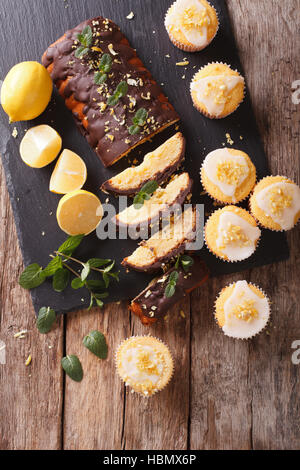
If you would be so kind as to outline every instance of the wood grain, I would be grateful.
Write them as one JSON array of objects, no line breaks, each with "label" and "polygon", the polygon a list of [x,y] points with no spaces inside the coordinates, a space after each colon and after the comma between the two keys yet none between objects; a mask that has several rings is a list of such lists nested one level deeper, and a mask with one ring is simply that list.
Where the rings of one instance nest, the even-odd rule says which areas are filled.
[{"label": "wood grain", "polygon": [[[299,228],[288,233],[291,256],[290,261],[247,271],[240,275],[220,277],[192,296],[192,346],[191,449],[300,449],[300,432],[298,420],[300,383],[296,380],[300,369],[291,362],[291,343],[300,337],[300,312],[297,294],[299,287]],[[240,56],[245,71],[254,109],[272,173],[287,175],[299,183],[299,106],[293,105],[291,98],[291,83],[299,77],[299,60],[297,53],[300,44],[297,32],[299,21],[300,2],[292,0],[282,3],[271,0],[264,2],[254,1],[250,2],[229,0],[228,5],[232,19]],[[238,279],[245,279],[261,286],[268,294],[272,302],[272,321],[266,332],[249,343],[228,340],[222,336],[212,318],[214,299],[224,286]],[[294,42],[293,47],[287,47],[292,37]],[[197,308],[201,313],[200,317],[196,312]]]},{"label": "wood grain", "polygon": [[[125,303],[121,304],[111,304],[102,311],[95,309],[91,312],[83,311],[68,315],[66,329],[66,354],[77,354],[81,361],[85,372],[83,381],[79,384],[72,381],[67,377],[65,387],[64,432],[64,449],[123,449],[124,389],[124,388],[116,373],[114,363],[114,354],[117,347],[130,333],[129,318]],[[109,349],[108,360],[102,361],[87,350],[82,343],[83,338],[91,331],[97,329],[104,333],[107,338]]]},{"label": "wood grain", "polygon": [[[63,317],[58,320],[56,328],[48,335],[39,335],[35,325],[35,315],[29,293],[25,291],[18,285],[17,280],[23,269],[23,264],[17,240],[14,223],[3,174],[1,166],[0,171],[0,187],[1,195],[0,218],[1,222],[0,243],[0,263],[1,267],[0,278],[1,293],[0,314],[0,339],[6,343],[6,365],[0,365],[0,449],[61,449],[62,389],[63,374],[60,365],[63,349]],[[23,330],[28,331],[24,339],[14,338],[14,334]],[[25,362],[30,353],[33,361],[30,366],[26,367]]]},{"label": "wood grain", "polygon": [[[148,330],[129,314],[126,303],[109,305],[104,311],[80,312],[68,315],[63,329],[63,319],[49,336],[38,335],[34,326],[34,315],[28,294],[18,287],[16,281],[23,268],[4,180],[1,172],[1,270],[0,274],[1,296],[0,338],[6,342],[8,363],[0,368],[0,449],[7,449],[157,449],[300,449],[299,404],[299,367],[291,362],[291,342],[300,338],[300,312],[298,298],[300,270],[299,227],[287,234],[292,254],[289,261],[233,275],[222,276],[209,282],[172,310],[166,323]],[[258,124],[272,173],[288,175],[299,183],[299,107],[291,102],[291,83],[299,77],[299,37],[298,33],[300,0],[277,1],[273,0],[227,0],[228,5]],[[121,341],[132,334],[147,334],[148,332],[166,341],[175,356],[176,370],[171,385],[154,398],[145,400],[127,391],[115,373],[113,362],[114,350]],[[221,288],[233,281],[243,278],[259,285],[266,291],[272,302],[272,321],[265,332],[250,342],[235,341],[225,337],[215,324],[213,317],[214,300]],[[100,361],[82,346],[82,339],[91,329],[98,329],[108,336],[109,356],[107,361]],[[79,354],[86,376],[80,385],[63,378],[59,363],[65,352]],[[12,335],[23,328],[29,331],[27,338],[16,340]],[[32,366],[25,368],[24,363],[30,352],[33,358]],[[179,315],[182,309],[186,318]]]}]

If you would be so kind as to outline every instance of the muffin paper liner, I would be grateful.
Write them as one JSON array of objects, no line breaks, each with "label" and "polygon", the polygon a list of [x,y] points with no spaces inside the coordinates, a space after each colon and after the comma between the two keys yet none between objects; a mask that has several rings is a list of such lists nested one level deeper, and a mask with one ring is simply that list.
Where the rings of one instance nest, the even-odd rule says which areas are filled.
[{"label": "muffin paper liner", "polygon": [[255,287],[263,294],[266,299],[268,303],[269,311],[269,316],[265,326],[254,334],[248,337],[244,338],[237,336],[232,336],[225,333],[222,328],[219,324],[216,315],[216,303],[219,298],[224,290],[227,288],[235,285],[237,281],[235,281],[222,289],[216,299],[214,305],[214,318],[217,326],[221,329],[225,336],[235,339],[241,340],[243,341],[247,341],[252,339],[264,331],[265,331],[270,322],[271,316],[271,310],[269,297],[266,294],[260,287],[253,283],[249,282],[248,284],[251,285]]},{"label": "muffin paper liner", "polygon": [[222,204],[223,206],[230,205],[234,205],[239,204],[247,199],[252,193],[257,183],[257,177],[256,166],[255,169],[256,175],[255,182],[252,189],[249,192],[245,197],[234,202],[233,201],[229,202],[225,202],[220,200],[213,196],[206,186],[205,185],[202,178],[202,173],[204,162],[205,159],[204,159],[201,166],[200,171],[200,180],[203,188],[211,198],[219,204]]},{"label": "muffin paper liner", "polygon": [[[172,379],[174,374],[174,360],[170,350],[168,346],[161,340],[160,339],[150,335],[137,335],[139,336],[135,336],[129,337],[122,341],[118,347],[115,353],[115,358],[114,358],[117,371],[118,374],[120,378],[125,385],[126,387],[130,387],[132,393],[136,394],[145,398],[149,398],[166,388]],[[129,339],[133,339],[134,338],[151,338],[160,343],[166,347],[172,359],[172,368],[169,372],[169,377],[167,381],[164,386],[158,389],[157,389],[150,394],[147,395],[135,390],[130,384],[126,385],[126,382],[121,375],[119,371],[118,361],[118,357],[121,349],[125,342],[126,343]]]},{"label": "muffin paper liner", "polygon": [[[190,86],[190,92],[192,100],[194,106],[199,112],[205,116],[210,119],[222,119],[227,117],[235,112],[240,106],[244,101],[246,94],[246,87],[244,83],[243,98],[236,108],[230,113],[229,113],[224,116],[219,116],[221,117],[211,115],[197,104],[194,100],[192,94],[192,89],[191,87],[194,79],[200,70],[202,70],[209,65],[213,65],[217,64],[224,65],[231,68],[231,66],[224,62],[214,61],[216,62],[210,62],[200,68],[194,75],[191,81]],[[239,71],[235,69],[231,69],[239,73],[240,76],[242,76]]]},{"label": "muffin paper liner", "polygon": [[[287,232],[291,230],[297,226],[300,220],[300,216],[297,221],[291,229],[287,230],[281,229],[277,229],[271,228],[265,225],[255,216],[252,206],[252,199],[254,196],[254,191],[257,185],[262,181],[271,176],[273,176],[275,175],[268,175],[257,182],[252,191],[250,194],[249,202],[248,206],[251,214],[256,221],[260,227],[274,232]],[[280,175],[276,175],[276,176],[280,176],[283,177]],[[276,223],[275,220],[274,223]]]},{"label": "muffin paper liner", "polygon": [[226,207],[225,205],[223,208],[218,209],[213,212],[207,220],[203,231],[203,238],[206,246],[210,253],[214,255],[217,258],[225,262],[234,263],[238,263],[243,261],[246,259],[250,259],[254,254],[259,246],[261,238],[261,236],[257,239],[255,249],[253,253],[248,257],[241,260],[231,260],[221,257],[213,251],[212,250],[209,246],[206,239],[206,226],[209,220],[216,212],[220,211]]},{"label": "muffin paper liner", "polygon": [[218,23],[217,28],[215,34],[209,42],[209,43],[202,47],[193,46],[193,45],[190,46],[186,45],[175,39],[171,32],[168,29],[166,25],[166,19],[168,14],[170,10],[176,2],[173,2],[171,6],[169,8],[165,16],[165,20],[164,23],[171,42],[175,46],[181,50],[192,53],[201,51],[207,47],[212,43],[216,36],[219,30],[219,27],[220,23],[218,14],[216,10],[213,5],[210,4],[210,2],[207,2],[215,12],[217,19]]}]

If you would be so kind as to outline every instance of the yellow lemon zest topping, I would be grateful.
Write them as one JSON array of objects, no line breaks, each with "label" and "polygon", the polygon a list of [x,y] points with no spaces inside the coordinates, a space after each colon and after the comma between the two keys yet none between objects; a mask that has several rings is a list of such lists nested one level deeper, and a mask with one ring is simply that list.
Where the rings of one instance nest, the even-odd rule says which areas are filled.
[{"label": "yellow lemon zest topping", "polygon": [[239,247],[247,246],[251,243],[250,239],[246,236],[243,230],[240,226],[229,223],[228,226],[227,230],[224,230],[222,236],[223,234],[222,241],[222,245],[219,249],[225,249],[228,244],[236,243]]},{"label": "yellow lemon zest topping", "polygon": [[253,319],[258,317],[258,312],[256,308],[254,307],[255,301],[252,299],[246,299],[240,304],[239,304],[233,308],[232,313],[237,319],[242,320],[247,322],[251,322]]},{"label": "yellow lemon zest topping", "polygon": [[157,365],[150,358],[149,353],[144,351],[140,351],[138,355],[137,362],[137,367],[139,371],[148,373],[149,374],[159,375],[159,373],[157,369]]},{"label": "yellow lemon zest topping", "polygon": [[246,169],[244,165],[236,163],[232,160],[225,161],[217,164],[217,171],[216,175],[218,180],[227,184],[237,186],[239,182],[241,177],[243,177],[246,173]]},{"label": "yellow lemon zest topping", "polygon": [[205,97],[210,97],[213,93],[214,97],[214,102],[219,105],[223,104],[224,106],[230,97],[230,93],[227,86],[224,81],[223,77],[220,77],[208,82],[205,89],[204,94]]},{"label": "yellow lemon zest topping", "polygon": [[280,188],[273,188],[269,191],[270,199],[270,206],[272,214],[276,215],[281,216],[284,210],[285,209],[291,207],[293,202],[293,198],[289,193],[287,187],[286,189]]},{"label": "yellow lemon zest topping", "polygon": [[183,14],[181,20],[183,27],[188,30],[195,28],[201,31],[202,28],[209,25],[210,23],[210,19],[207,13],[206,9],[200,12],[199,12],[195,6],[191,6],[191,7],[184,9]]}]

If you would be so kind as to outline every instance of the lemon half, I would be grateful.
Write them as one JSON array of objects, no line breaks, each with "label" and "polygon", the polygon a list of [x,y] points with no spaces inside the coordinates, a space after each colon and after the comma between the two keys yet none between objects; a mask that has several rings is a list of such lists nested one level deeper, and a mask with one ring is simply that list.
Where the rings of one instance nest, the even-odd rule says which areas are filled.
[{"label": "lemon half", "polygon": [[41,125],[32,128],[27,131],[22,140],[20,146],[20,154],[23,161],[29,166],[33,168],[43,168],[55,160],[62,148],[62,140],[58,133],[51,127],[47,125]]},{"label": "lemon half", "polygon": [[1,103],[5,112],[8,114],[11,122],[31,120],[39,116],[46,108],[51,98],[53,86],[51,78],[46,68],[39,63],[31,62],[23,62],[16,65],[9,71],[3,83],[1,90]]},{"label": "lemon half", "polygon": [[73,236],[82,234],[87,235],[95,230],[101,222],[103,215],[103,208],[101,202],[95,194],[82,190],[78,190],[63,196],[58,205],[57,212],[57,220],[60,228],[69,235]]},{"label": "lemon half", "polygon": [[85,164],[83,160],[75,153],[69,150],[65,149],[62,153],[57,162],[54,170],[51,177],[49,187],[50,191],[59,194],[65,194],[81,189],[85,183],[87,178],[87,169]]}]

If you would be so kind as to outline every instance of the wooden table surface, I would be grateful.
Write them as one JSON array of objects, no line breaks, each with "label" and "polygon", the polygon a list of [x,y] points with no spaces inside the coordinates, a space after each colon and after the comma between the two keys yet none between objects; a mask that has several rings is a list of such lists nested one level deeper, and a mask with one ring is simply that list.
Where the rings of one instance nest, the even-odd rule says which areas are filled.
[{"label": "wooden table surface", "polygon": [[[7,365],[0,365],[0,449],[269,449],[300,449],[300,443],[300,366],[292,363],[292,342],[300,339],[299,278],[299,226],[287,234],[292,256],[289,261],[211,280],[171,311],[167,323],[150,328],[151,334],[163,339],[173,351],[176,367],[174,379],[167,389],[149,400],[127,392],[116,375],[114,367],[114,350],[125,337],[138,334],[146,334],[150,331],[129,314],[126,302],[107,306],[104,311],[78,312],[60,318],[55,329],[49,335],[40,335],[35,328],[35,317],[29,294],[18,286],[17,280],[23,266],[4,177],[1,169],[1,231],[0,274],[1,292],[0,339],[6,343]],[[299,105],[292,103],[292,83],[300,78],[299,61],[299,24],[300,0],[264,0],[227,0],[242,63],[245,71],[257,120],[272,174],[284,174],[299,183]],[[265,332],[252,341],[236,341],[224,336],[215,324],[212,313],[215,297],[223,286],[240,279],[245,279],[261,286],[272,300],[272,321]],[[98,329],[106,334],[109,345],[109,358],[101,362],[83,347],[82,339],[91,329]],[[85,373],[84,380],[79,384],[64,377],[59,361],[66,354],[77,354],[81,359]],[[25,338],[17,340],[13,335],[22,329],[29,330]],[[25,361],[31,353],[32,365],[25,368]]]}]

